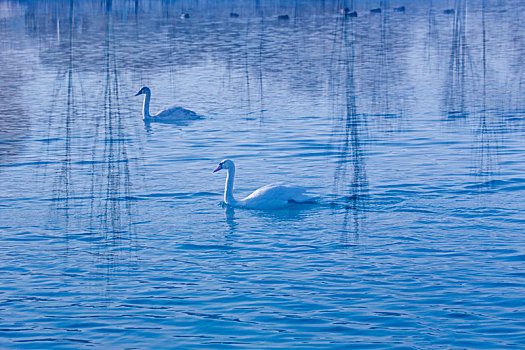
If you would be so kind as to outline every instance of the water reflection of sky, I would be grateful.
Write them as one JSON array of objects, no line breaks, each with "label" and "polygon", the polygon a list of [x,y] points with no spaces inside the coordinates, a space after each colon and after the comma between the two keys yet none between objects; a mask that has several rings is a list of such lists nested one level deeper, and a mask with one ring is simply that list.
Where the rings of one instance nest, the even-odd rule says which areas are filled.
[{"label": "water reflection of sky", "polygon": [[[113,2],[107,6],[86,2],[73,2],[72,11],[68,2],[46,3],[30,3],[25,14],[24,36],[32,41],[39,40],[38,57],[43,66],[61,70],[70,62],[69,41],[73,43],[71,66],[77,72],[99,73],[105,70],[106,50],[105,17],[110,18],[118,60],[118,68],[124,74],[132,73],[146,82],[152,74],[168,75],[171,86],[178,88],[178,74],[184,70],[213,66],[224,74],[226,84],[231,83],[239,88],[245,104],[263,99],[265,85],[277,84],[295,93],[299,92],[315,98],[315,94],[325,91],[327,80],[341,74],[337,59],[343,49],[342,40],[352,40],[354,55],[359,58],[356,62],[356,91],[362,111],[376,115],[401,116],[407,108],[414,107],[414,97],[418,96],[417,105],[426,107],[424,111],[438,113],[443,109],[446,117],[462,117],[463,103],[479,111],[481,104],[483,59],[488,62],[489,88],[485,93],[495,95],[508,83],[514,84],[507,103],[496,105],[496,97],[488,100],[494,104],[491,109],[507,108],[517,104],[520,79],[511,79],[522,75],[520,61],[524,49],[515,42],[520,39],[517,28],[519,23],[517,17],[498,25],[499,12],[493,7],[488,10],[472,11],[467,23],[465,2],[459,1],[454,15],[443,15],[441,4],[434,4],[434,8],[416,7],[404,13],[385,10],[380,14],[371,14],[363,10],[358,18],[344,18],[335,11],[339,5],[335,3],[320,8],[313,5],[296,7],[264,3],[260,8],[254,3],[235,3],[225,6],[221,3],[190,4]],[[281,12],[291,13],[291,20],[282,22],[275,18]],[[230,18],[228,13],[238,7],[242,9],[240,18]],[[191,11],[193,7],[193,12],[188,20],[179,19],[178,13]],[[347,36],[341,26],[351,27],[352,37]],[[509,40],[498,40],[503,33],[509,33]],[[489,44],[483,51],[483,40]],[[12,16],[7,22],[16,22]],[[418,95],[413,91],[426,91]]]},{"label": "water reflection of sky", "polygon": [[[44,151],[38,158],[46,174],[50,171],[60,174],[53,180],[57,198],[71,198],[74,172],[92,172],[90,190],[129,198],[133,167],[139,169],[145,138],[137,128],[139,120],[127,117],[136,112],[139,102],[131,96],[142,85],[152,85],[157,109],[162,101],[172,101],[213,118],[227,114],[245,119],[245,125],[225,125],[227,137],[250,138],[251,120],[258,120],[259,127],[273,118],[282,118],[290,127],[308,134],[320,118],[330,118],[330,129],[317,130],[321,139],[329,135],[328,145],[309,142],[305,149],[317,148],[320,153],[328,146],[333,174],[331,194],[356,201],[365,200],[370,180],[366,156],[370,144],[380,140],[394,141],[390,135],[411,130],[421,133],[422,143],[433,140],[436,125],[444,131],[437,143],[447,144],[448,133],[459,143],[469,141],[472,171],[484,183],[496,171],[503,134],[523,130],[522,37],[516,12],[506,11],[506,21],[501,21],[501,10],[492,3],[458,1],[451,9],[447,3],[413,4],[402,12],[384,3],[382,12],[373,14],[367,4],[310,3],[300,6],[275,2],[191,3],[109,1],[105,3],[59,1],[55,2],[2,2],[3,39],[0,59],[3,63],[2,80],[6,82],[0,94],[4,105],[2,159],[7,163],[24,149],[31,124]],[[259,133],[260,143],[269,144],[277,142],[267,133]],[[346,16],[339,11],[342,6],[358,12],[358,17]],[[60,170],[48,169],[47,163],[56,164]],[[306,117],[313,121],[309,125],[299,122]],[[289,20],[279,20],[281,14],[289,14]],[[190,18],[180,18],[181,12],[190,14]],[[107,161],[107,168],[94,166]],[[281,153],[289,146],[281,144]],[[27,150],[30,159],[35,150]],[[192,125],[178,124],[179,129]]]}]

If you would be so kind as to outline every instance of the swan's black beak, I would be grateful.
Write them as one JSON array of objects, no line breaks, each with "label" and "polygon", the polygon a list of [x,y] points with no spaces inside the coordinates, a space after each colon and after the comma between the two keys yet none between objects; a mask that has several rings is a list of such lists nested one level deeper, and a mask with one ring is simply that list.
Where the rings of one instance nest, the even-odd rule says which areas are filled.
[{"label": "swan's black beak", "polygon": [[222,169],[222,164],[218,164],[220,165],[212,172],[216,172]]},{"label": "swan's black beak", "polygon": [[141,94],[141,91],[140,91],[136,94],[134,95],[137,96]]}]

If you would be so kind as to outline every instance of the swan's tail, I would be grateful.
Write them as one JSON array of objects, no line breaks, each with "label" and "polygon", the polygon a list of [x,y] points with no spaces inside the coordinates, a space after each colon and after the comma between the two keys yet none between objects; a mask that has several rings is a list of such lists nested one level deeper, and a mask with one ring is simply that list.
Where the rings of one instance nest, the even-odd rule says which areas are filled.
[{"label": "swan's tail", "polygon": [[298,203],[305,204],[313,204],[317,202],[316,198],[314,197],[309,196],[305,194],[300,194],[293,197],[293,198],[288,200],[288,203],[293,204],[295,203],[300,204]]}]

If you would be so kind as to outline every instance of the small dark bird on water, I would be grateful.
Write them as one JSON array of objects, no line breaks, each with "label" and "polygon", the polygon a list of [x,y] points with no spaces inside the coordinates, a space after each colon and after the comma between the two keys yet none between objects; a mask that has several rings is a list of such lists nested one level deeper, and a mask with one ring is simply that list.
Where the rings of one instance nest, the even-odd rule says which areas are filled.
[{"label": "small dark bird on water", "polygon": [[190,15],[188,13],[185,13],[181,14],[180,18],[182,19],[186,19],[190,18]]},{"label": "small dark bird on water", "polygon": [[370,12],[373,13],[381,13],[381,8],[374,8],[376,9],[371,9]]},{"label": "small dark bird on water", "polygon": [[453,14],[455,13],[454,9],[446,9],[442,12],[445,14]]},{"label": "small dark bird on water", "polygon": [[357,17],[357,13],[356,11],[350,12],[350,9],[348,8],[344,8],[339,11],[347,17]]},{"label": "small dark bird on water", "polygon": [[289,20],[289,16],[287,15],[279,15],[278,18],[278,20]]},{"label": "small dark bird on water", "polygon": [[405,6],[401,6],[401,7],[394,8],[394,11],[397,12],[405,12]]},{"label": "small dark bird on water", "polygon": [[231,18],[238,18],[239,16],[239,14],[237,13],[231,12],[230,15]]}]

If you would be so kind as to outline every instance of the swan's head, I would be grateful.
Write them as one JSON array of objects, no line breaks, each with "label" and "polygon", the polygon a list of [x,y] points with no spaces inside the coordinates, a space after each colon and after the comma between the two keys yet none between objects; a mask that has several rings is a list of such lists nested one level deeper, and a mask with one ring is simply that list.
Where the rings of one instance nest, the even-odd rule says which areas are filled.
[{"label": "swan's head", "polygon": [[230,159],[225,159],[220,162],[219,165],[213,172],[216,172],[222,169],[234,169],[235,167],[233,161],[229,160]]},{"label": "swan's head", "polygon": [[138,96],[138,95],[151,93],[150,89],[148,87],[144,87],[134,96]]}]

